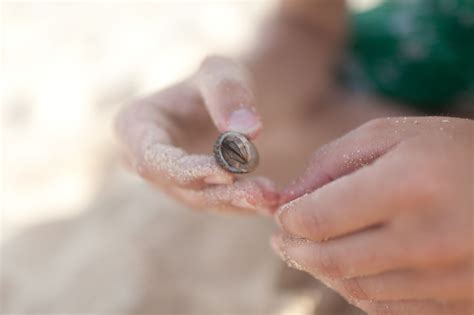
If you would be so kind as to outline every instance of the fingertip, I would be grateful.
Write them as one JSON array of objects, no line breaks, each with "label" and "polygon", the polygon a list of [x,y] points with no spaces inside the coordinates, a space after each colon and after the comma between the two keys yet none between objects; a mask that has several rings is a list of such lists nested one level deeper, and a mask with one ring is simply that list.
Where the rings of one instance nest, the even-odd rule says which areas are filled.
[{"label": "fingertip", "polygon": [[246,135],[250,138],[255,138],[262,127],[261,121],[257,113],[253,110],[249,108],[240,108],[231,112],[228,119],[226,129],[232,131],[240,132]]},{"label": "fingertip", "polygon": [[293,211],[298,203],[299,199],[295,199],[293,200],[280,206],[277,210],[275,214],[275,220],[277,224],[280,228],[282,230],[286,233],[296,235],[295,231],[291,231],[293,230],[287,227],[289,226],[291,227],[291,224],[288,224],[288,220],[292,221],[289,217],[289,212]]},{"label": "fingertip", "polygon": [[[271,240],[271,246],[275,253],[290,267],[302,271],[306,271],[306,269],[299,261],[305,261],[298,256],[305,256],[306,252],[304,245],[310,241],[303,239],[297,239],[287,235],[279,233],[272,235]],[[294,260],[298,257],[298,261]],[[295,254],[292,253],[295,252]]]}]

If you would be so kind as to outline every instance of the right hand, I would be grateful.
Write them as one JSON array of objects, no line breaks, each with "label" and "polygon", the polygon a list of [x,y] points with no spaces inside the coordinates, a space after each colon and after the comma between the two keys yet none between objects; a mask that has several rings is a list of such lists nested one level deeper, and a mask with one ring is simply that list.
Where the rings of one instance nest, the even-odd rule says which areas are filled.
[{"label": "right hand", "polygon": [[274,184],[268,179],[261,177],[236,179],[234,175],[223,170],[216,163],[213,156],[188,153],[192,151],[211,152],[213,142],[217,137],[218,132],[231,130],[243,133],[253,140],[262,128],[259,116],[256,112],[254,95],[249,83],[248,73],[243,66],[223,57],[207,57],[196,74],[184,81],[164,90],[133,102],[119,113],[116,120],[116,132],[123,146],[127,160],[134,171],[150,182],[194,208],[207,208],[236,211],[271,213],[277,205],[278,197]]}]

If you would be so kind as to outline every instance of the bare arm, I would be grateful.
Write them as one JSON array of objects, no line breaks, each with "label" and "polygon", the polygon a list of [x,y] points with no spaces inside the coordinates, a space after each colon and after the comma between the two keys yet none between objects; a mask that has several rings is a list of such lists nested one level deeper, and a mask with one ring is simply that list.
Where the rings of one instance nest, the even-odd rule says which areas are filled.
[{"label": "bare arm", "polygon": [[272,107],[272,113],[262,113],[263,116],[273,115],[277,106],[279,114],[287,116],[288,111],[294,111],[294,105],[307,105],[308,101],[316,99],[333,88],[334,66],[339,60],[346,38],[346,19],[345,0],[283,0],[280,5],[277,12],[264,23],[250,52],[243,57],[253,75],[259,99],[258,100],[259,110],[266,111],[266,106]]}]

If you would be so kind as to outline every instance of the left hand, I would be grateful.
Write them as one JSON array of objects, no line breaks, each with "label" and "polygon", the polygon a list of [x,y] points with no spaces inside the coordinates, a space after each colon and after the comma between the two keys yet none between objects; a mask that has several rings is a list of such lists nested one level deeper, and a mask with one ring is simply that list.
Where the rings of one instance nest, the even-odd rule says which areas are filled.
[{"label": "left hand", "polygon": [[442,117],[378,119],[370,122],[316,152],[304,174],[287,188],[283,196],[284,204],[276,214],[277,220],[284,233],[274,237],[272,241],[275,249],[291,266],[306,271],[337,291],[352,303],[371,314],[430,314],[472,314],[473,271],[474,155],[474,121]]},{"label": "left hand", "polygon": [[116,131],[122,145],[124,154],[128,163],[135,172],[158,188],[196,209],[212,209],[220,211],[230,211],[238,213],[251,213],[272,214],[277,205],[279,195],[273,182],[263,177],[237,178],[217,165],[212,155],[199,153],[209,153],[219,132],[237,131],[254,140],[262,126],[257,110],[249,72],[244,66],[225,57],[211,56],[204,60],[197,73],[171,87],[135,101],[123,109],[118,115],[116,121]]}]

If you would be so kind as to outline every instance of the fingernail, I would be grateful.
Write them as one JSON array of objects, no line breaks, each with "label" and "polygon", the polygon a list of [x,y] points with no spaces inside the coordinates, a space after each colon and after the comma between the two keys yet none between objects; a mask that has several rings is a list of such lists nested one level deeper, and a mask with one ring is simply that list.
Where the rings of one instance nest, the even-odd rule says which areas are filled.
[{"label": "fingernail", "polygon": [[275,219],[278,224],[280,228],[284,229],[284,217],[283,219],[284,214],[292,208],[292,205],[293,201],[290,201],[290,202],[279,207],[276,213]]},{"label": "fingernail", "polygon": [[275,218],[276,222],[280,228],[284,231],[289,234],[293,234],[291,230],[292,229],[288,229],[288,225],[286,221],[287,221],[288,213],[294,210],[298,205],[301,197],[300,198],[294,199],[287,203],[279,207],[276,213]]},{"label": "fingernail", "polygon": [[[288,267],[303,271],[305,270],[304,267],[293,258],[292,258],[290,254],[292,249],[292,241],[288,237],[284,237],[280,235],[274,235],[271,239],[271,245],[273,249],[277,254],[288,266]],[[301,240],[301,242],[306,242],[306,240]]]},{"label": "fingernail", "polygon": [[229,117],[228,124],[228,129],[232,131],[236,131],[248,135],[252,136],[256,134],[259,130],[261,128],[261,124],[260,120],[256,114],[250,110],[245,108],[243,108],[232,112]]}]

